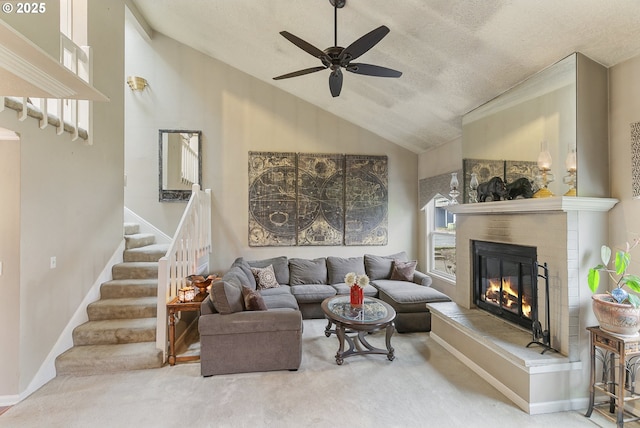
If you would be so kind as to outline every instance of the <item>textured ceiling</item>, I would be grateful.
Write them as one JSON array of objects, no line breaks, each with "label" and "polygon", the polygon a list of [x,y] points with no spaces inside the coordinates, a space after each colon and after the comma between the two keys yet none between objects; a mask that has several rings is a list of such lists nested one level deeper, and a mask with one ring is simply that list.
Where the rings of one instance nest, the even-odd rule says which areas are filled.
[{"label": "textured ceiling", "polygon": [[640,0],[406,0],[347,0],[345,8],[338,9],[338,45],[345,47],[364,34],[381,25],[389,26],[391,33],[356,61],[389,67],[404,72],[399,79],[374,77],[345,73],[342,94],[337,98],[331,98],[328,85],[329,70],[280,81],[271,80],[275,76],[322,64],[278,33],[284,29],[321,49],[333,46],[334,32],[334,8],[327,0],[132,0],[153,29],[345,119],[412,151],[419,153],[457,138],[461,136],[461,116],[530,76],[574,52],[580,52],[608,67],[640,54]]}]

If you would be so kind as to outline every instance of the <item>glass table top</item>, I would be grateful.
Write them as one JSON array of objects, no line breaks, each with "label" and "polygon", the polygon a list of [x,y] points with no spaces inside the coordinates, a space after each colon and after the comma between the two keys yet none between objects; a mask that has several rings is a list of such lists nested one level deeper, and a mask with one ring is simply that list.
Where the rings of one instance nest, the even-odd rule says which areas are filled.
[{"label": "glass table top", "polygon": [[355,308],[350,305],[350,296],[340,296],[330,300],[327,306],[328,310],[334,315],[341,318],[353,321],[366,322],[373,322],[381,320],[389,315],[387,308],[383,303],[376,299],[365,297],[362,308]]}]

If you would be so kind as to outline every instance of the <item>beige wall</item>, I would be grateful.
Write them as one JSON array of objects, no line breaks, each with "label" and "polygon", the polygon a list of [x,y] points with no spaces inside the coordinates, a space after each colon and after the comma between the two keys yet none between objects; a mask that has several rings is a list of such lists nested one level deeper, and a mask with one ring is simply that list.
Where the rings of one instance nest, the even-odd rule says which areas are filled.
[{"label": "beige wall", "polygon": [[[59,59],[60,33],[60,1],[45,1],[45,13],[17,13],[17,2],[11,1],[13,8],[13,13],[1,13],[0,18],[3,20],[46,52],[55,59]],[[21,3],[30,5],[34,2],[21,2]]]},{"label": "beige wall", "polygon": [[[611,68],[609,72],[610,92],[610,168],[611,196],[621,201],[610,213],[609,220],[610,245],[621,246],[626,242],[640,237],[640,200],[632,200],[631,165],[631,123],[640,122],[640,99],[638,95],[640,91],[640,55]],[[637,252],[632,259],[634,273],[640,272],[640,256]]]},{"label": "beige wall", "polygon": [[[0,323],[0,337],[9,337],[9,342],[3,342],[0,354],[0,367],[5,368],[5,350],[17,350],[19,363],[12,359],[6,363],[19,377],[18,392],[10,378],[0,375],[0,396],[13,395],[27,388],[77,308],[122,240],[123,204],[123,92],[124,80],[123,1],[94,1],[89,2],[89,42],[94,51],[94,85],[111,99],[109,103],[94,103],[93,146],[84,145],[80,140],[72,141],[68,133],[57,136],[55,128],[39,129],[37,120],[29,118],[20,123],[15,111],[7,109],[0,113],[0,127],[15,131],[20,135],[19,154],[16,167],[20,189],[19,204],[20,220],[10,219],[12,225],[19,225],[19,245],[11,249],[20,257],[9,257],[13,264],[4,268],[7,273],[19,269],[19,299],[11,303],[19,307],[19,316],[7,322]],[[49,269],[51,256],[57,257],[57,269]],[[3,212],[8,208],[3,205],[2,228],[8,227]],[[52,13],[48,19],[59,20]]]},{"label": "beige wall", "polygon": [[[417,213],[417,155],[288,94],[280,89],[260,81],[160,34],[149,40],[139,34],[133,24],[127,24],[126,39],[126,74],[142,76],[149,81],[150,87],[142,93],[126,92],[126,164],[127,186],[125,190],[126,206],[168,234],[173,235],[185,203],[158,203],[158,129],[190,129],[203,131],[203,187],[213,189],[213,252],[211,259],[211,270],[226,270],[236,257],[261,258],[284,254],[290,256],[307,258],[330,255],[346,256],[367,253],[387,254],[405,250],[414,258],[418,258]],[[389,244],[385,247],[313,247],[248,248],[248,151],[262,151],[388,155],[389,166]]]},{"label": "beige wall", "polygon": [[457,139],[443,145],[430,150],[419,155],[418,172],[418,179],[424,179],[462,169],[462,137]]},{"label": "beige wall", "polygon": [[6,134],[0,137],[0,199],[2,203],[0,207],[0,263],[2,263],[2,271],[0,277],[0,287],[2,298],[0,302],[0,341],[3,345],[0,355],[0,395],[15,395],[19,393],[19,375],[16,369],[19,365],[20,355],[18,346],[5,346],[5,344],[17,344],[20,336],[20,329],[17,321],[20,317],[20,307],[17,303],[20,299],[20,262],[19,258],[20,244],[20,144],[16,137],[12,139],[6,136],[7,132],[0,130],[0,134]]}]

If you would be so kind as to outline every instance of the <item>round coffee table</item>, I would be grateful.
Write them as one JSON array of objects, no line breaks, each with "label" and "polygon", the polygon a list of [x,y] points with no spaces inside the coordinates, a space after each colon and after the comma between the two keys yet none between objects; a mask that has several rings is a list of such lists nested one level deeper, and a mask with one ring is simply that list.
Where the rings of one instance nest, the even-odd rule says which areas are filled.
[{"label": "round coffee table", "polygon": [[[321,306],[329,323],[325,329],[325,334],[328,338],[332,333],[336,334],[339,340],[339,348],[335,358],[338,365],[342,365],[344,358],[354,355],[375,354],[386,354],[389,361],[394,360],[394,349],[391,345],[391,338],[395,329],[394,321],[396,316],[395,310],[387,303],[373,297],[365,297],[362,307],[358,308],[350,306],[350,296],[334,296],[324,300]],[[385,341],[387,350],[374,347],[365,339],[365,334],[386,328]],[[349,344],[349,349],[345,351],[345,339]],[[348,333],[357,333],[352,338]],[[363,346],[358,346],[356,340]],[[335,323],[335,330],[331,327]]]}]

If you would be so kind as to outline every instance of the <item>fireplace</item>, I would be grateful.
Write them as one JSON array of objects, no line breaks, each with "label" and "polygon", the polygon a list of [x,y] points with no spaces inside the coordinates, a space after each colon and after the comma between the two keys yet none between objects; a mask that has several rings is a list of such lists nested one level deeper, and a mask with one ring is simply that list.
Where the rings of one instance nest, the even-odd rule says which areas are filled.
[{"label": "fireplace", "polygon": [[[597,264],[600,257],[599,251],[595,251],[607,238],[608,211],[618,202],[612,198],[553,197],[457,205],[448,207],[456,216],[456,285],[449,293],[454,302],[429,304],[432,317],[431,337],[448,349],[474,371],[501,391],[522,409],[531,414],[587,408],[590,380],[590,349],[587,327],[597,324],[591,308],[591,294],[584,284],[590,266]],[[550,346],[558,352],[543,352],[539,346],[526,347],[532,338],[532,332],[512,322],[497,322],[497,317],[477,306],[474,294],[474,241],[520,245],[535,248],[536,255],[531,260],[549,261],[549,267],[536,273],[545,273],[549,280],[537,279],[538,318],[549,333]]]},{"label": "fireplace", "polygon": [[530,330],[532,329],[533,321],[537,319],[537,258],[537,252],[535,247],[482,241],[472,241],[473,259],[474,304],[480,308],[500,317]]}]

